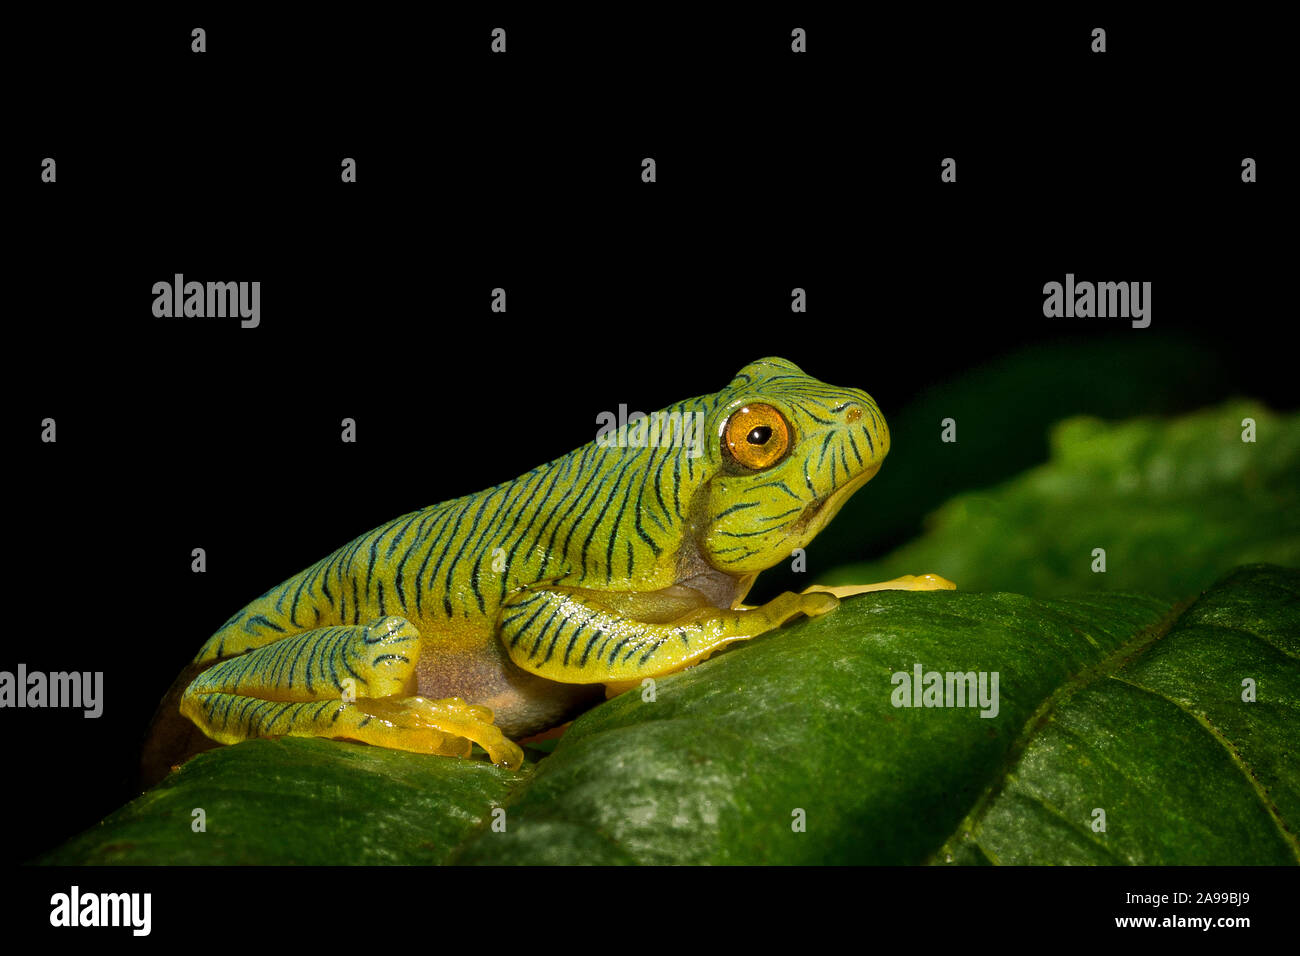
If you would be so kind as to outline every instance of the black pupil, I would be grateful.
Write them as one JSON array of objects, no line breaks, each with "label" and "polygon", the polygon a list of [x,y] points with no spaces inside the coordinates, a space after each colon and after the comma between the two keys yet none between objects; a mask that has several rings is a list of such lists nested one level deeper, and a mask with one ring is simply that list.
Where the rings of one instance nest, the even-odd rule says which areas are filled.
[{"label": "black pupil", "polygon": [[768,426],[757,426],[747,436],[747,442],[756,445],[762,445],[766,443],[771,436],[772,429]]}]

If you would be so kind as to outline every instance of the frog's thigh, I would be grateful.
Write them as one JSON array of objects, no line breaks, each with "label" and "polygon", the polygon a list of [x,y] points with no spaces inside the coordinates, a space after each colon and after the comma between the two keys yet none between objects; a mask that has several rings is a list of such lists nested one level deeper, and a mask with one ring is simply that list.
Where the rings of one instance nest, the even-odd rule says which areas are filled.
[{"label": "frog's thigh", "polygon": [[906,575],[884,582],[862,585],[823,586],[815,585],[805,589],[804,594],[817,593],[831,594],[841,599],[858,594],[883,590],[923,590],[956,589],[956,584],[936,574],[923,574],[921,575]]},{"label": "frog's thigh", "polygon": [[730,610],[708,606],[698,607],[664,623],[637,619],[635,594],[605,595],[605,600],[618,606],[618,613],[599,603],[599,593],[561,587],[521,591],[507,600],[501,612],[499,636],[511,659],[524,670],[562,683],[601,683],[638,680],[672,672],[703,659],[724,644],[757,636],[777,627],[798,614],[817,615],[833,609],[839,602],[833,595],[784,593],[763,606]]},{"label": "frog's thigh", "polygon": [[495,762],[516,768],[522,761],[522,751],[494,726],[491,711],[456,698],[434,701],[417,696],[415,670],[422,643],[417,629],[403,618],[390,616],[376,620],[367,626],[333,626],[306,631],[216,664],[201,673],[186,689],[179,709],[211,738],[226,745],[261,736],[316,736],[356,740],[375,745],[430,754],[469,756],[472,741],[481,745]]}]

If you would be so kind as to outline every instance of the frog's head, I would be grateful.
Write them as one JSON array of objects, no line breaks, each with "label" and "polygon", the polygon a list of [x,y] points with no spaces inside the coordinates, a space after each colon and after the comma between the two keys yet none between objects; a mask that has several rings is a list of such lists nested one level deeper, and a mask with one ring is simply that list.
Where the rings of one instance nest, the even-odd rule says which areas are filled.
[{"label": "frog's head", "polygon": [[811,377],[787,360],[767,357],[746,366],[718,396],[719,402],[709,421],[710,460],[717,464],[707,492],[707,513],[700,516],[697,537],[700,552],[714,568],[735,575],[753,574],[786,560],[794,549],[804,547],[827,525],[851,495],[877,473],[889,449],[889,430],[875,401],[863,390],[830,386]]}]

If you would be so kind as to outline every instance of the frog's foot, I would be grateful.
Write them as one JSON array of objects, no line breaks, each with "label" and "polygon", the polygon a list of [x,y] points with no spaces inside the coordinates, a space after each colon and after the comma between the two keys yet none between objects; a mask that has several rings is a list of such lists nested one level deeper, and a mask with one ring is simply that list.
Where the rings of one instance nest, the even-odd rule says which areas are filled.
[{"label": "frog's foot", "polygon": [[839,598],[844,598],[859,594],[883,590],[927,590],[956,589],[956,584],[936,574],[929,573],[920,575],[905,575],[888,581],[863,585],[822,586],[814,585],[806,589],[802,594],[819,593],[831,594]]},{"label": "frog's foot", "polygon": [[401,617],[381,617],[367,626],[340,626],[319,628],[291,636],[218,663],[199,674],[182,695],[180,710],[209,737],[226,745],[254,737],[313,736],[351,740],[422,753],[469,757],[473,743],[479,743],[494,762],[516,769],[522,762],[522,751],[494,726],[492,711],[454,698],[435,702],[415,695],[417,684],[415,669],[420,653],[420,635],[414,626]]},{"label": "frog's foot", "polygon": [[517,770],[523,761],[523,750],[503,734],[493,723],[493,713],[489,708],[470,704],[459,698],[435,700],[415,696],[403,698],[357,699],[354,706],[364,717],[345,735],[368,743],[415,752],[469,757],[472,743],[476,743],[486,751],[494,764]]}]

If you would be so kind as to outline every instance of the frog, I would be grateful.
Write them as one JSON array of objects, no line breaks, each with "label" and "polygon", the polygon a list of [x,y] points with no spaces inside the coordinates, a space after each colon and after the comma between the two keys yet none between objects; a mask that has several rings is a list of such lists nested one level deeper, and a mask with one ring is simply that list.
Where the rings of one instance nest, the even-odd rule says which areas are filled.
[{"label": "frog", "polygon": [[476,744],[499,767],[517,770],[525,758],[519,742],[564,724],[602,699],[696,665],[727,646],[774,631],[793,619],[830,614],[844,597],[873,590],[953,588],[953,583],[935,574],[907,575],[892,581],[781,593],[760,606],[743,603],[759,574],[806,548],[860,488],[876,475],[890,449],[890,431],[876,401],[862,389],[828,386],[785,359],[769,357],[744,365],[725,388],[607,428],[585,446],[493,488],[414,511],[361,535],[244,606],[210,636],[163,700],[154,743],[198,730],[210,746],[286,736],[326,737],[430,755],[470,757]]}]

